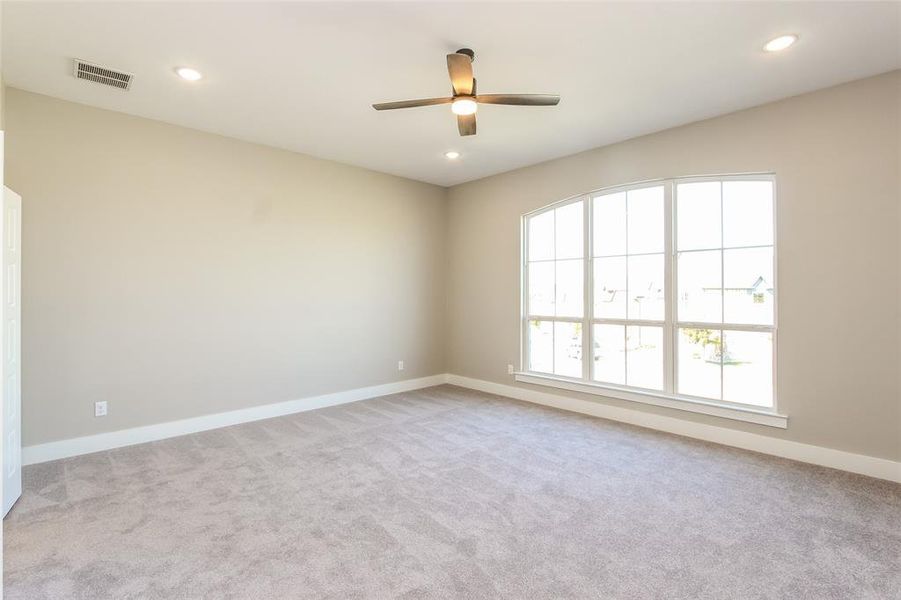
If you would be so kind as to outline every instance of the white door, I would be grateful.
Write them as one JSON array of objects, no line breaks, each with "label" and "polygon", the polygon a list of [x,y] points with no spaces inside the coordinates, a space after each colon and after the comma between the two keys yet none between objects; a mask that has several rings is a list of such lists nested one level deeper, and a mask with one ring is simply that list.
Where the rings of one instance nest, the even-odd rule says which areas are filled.
[{"label": "white door", "polygon": [[21,197],[4,186],[2,202],[3,221],[2,226],[2,280],[0,284],[2,291],[2,364],[0,370],[2,374],[3,422],[3,515],[5,516],[22,493],[21,464],[21,357],[20,353],[21,295]]}]

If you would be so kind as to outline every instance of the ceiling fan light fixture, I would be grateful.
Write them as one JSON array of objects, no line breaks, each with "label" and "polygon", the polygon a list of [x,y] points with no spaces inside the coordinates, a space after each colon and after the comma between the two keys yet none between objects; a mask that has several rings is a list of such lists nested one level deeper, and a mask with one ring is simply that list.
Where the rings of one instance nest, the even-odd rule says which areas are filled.
[{"label": "ceiling fan light fixture", "polygon": [[446,56],[448,72],[453,90],[453,95],[449,97],[428,98],[378,103],[371,106],[378,111],[451,104],[452,113],[456,116],[457,126],[460,136],[471,136],[476,134],[476,114],[479,103],[485,104],[523,106],[556,106],[560,100],[559,95],[549,94],[476,94],[476,82],[472,70],[473,51],[469,49],[462,49]]},{"label": "ceiling fan light fixture", "polygon": [[453,101],[452,106],[452,112],[457,115],[462,115],[462,116],[475,114],[478,106],[475,100],[468,98],[458,98]]}]

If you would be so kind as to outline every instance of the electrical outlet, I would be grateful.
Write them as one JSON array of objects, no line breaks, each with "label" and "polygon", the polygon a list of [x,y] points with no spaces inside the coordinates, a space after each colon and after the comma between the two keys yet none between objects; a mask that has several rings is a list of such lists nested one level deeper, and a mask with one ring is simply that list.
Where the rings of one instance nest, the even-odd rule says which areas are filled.
[{"label": "electrical outlet", "polygon": [[400,360],[402,361],[398,361],[398,371],[403,371],[405,367],[404,366],[404,361]]},{"label": "electrical outlet", "polygon": [[107,401],[100,401],[95,403],[95,417],[102,417],[107,415]]},{"label": "electrical outlet", "polygon": [[512,375],[513,373],[514,375],[514,365],[510,364],[508,364],[507,367],[507,373]]}]

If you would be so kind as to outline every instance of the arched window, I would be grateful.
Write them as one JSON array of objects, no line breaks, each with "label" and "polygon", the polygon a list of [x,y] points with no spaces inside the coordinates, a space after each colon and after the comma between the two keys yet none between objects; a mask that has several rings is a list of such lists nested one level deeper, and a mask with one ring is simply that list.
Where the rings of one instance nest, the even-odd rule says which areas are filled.
[{"label": "arched window", "polygon": [[[764,413],[775,413],[775,345],[776,323],[774,178],[773,174],[682,178],[644,183],[597,191],[534,211],[523,216],[523,371],[525,376],[539,376],[544,384],[579,382],[603,395],[680,400],[732,407],[757,407]],[[633,394],[616,395],[619,390]]]}]

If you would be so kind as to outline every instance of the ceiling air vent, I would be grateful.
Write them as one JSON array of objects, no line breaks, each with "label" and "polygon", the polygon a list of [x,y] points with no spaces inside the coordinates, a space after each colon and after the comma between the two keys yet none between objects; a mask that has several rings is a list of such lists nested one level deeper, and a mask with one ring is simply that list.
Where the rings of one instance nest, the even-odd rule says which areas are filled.
[{"label": "ceiling air vent", "polygon": [[74,74],[76,78],[114,87],[124,90],[129,90],[134,77],[133,74],[118,71],[99,65],[87,62],[79,59],[74,59]]}]

